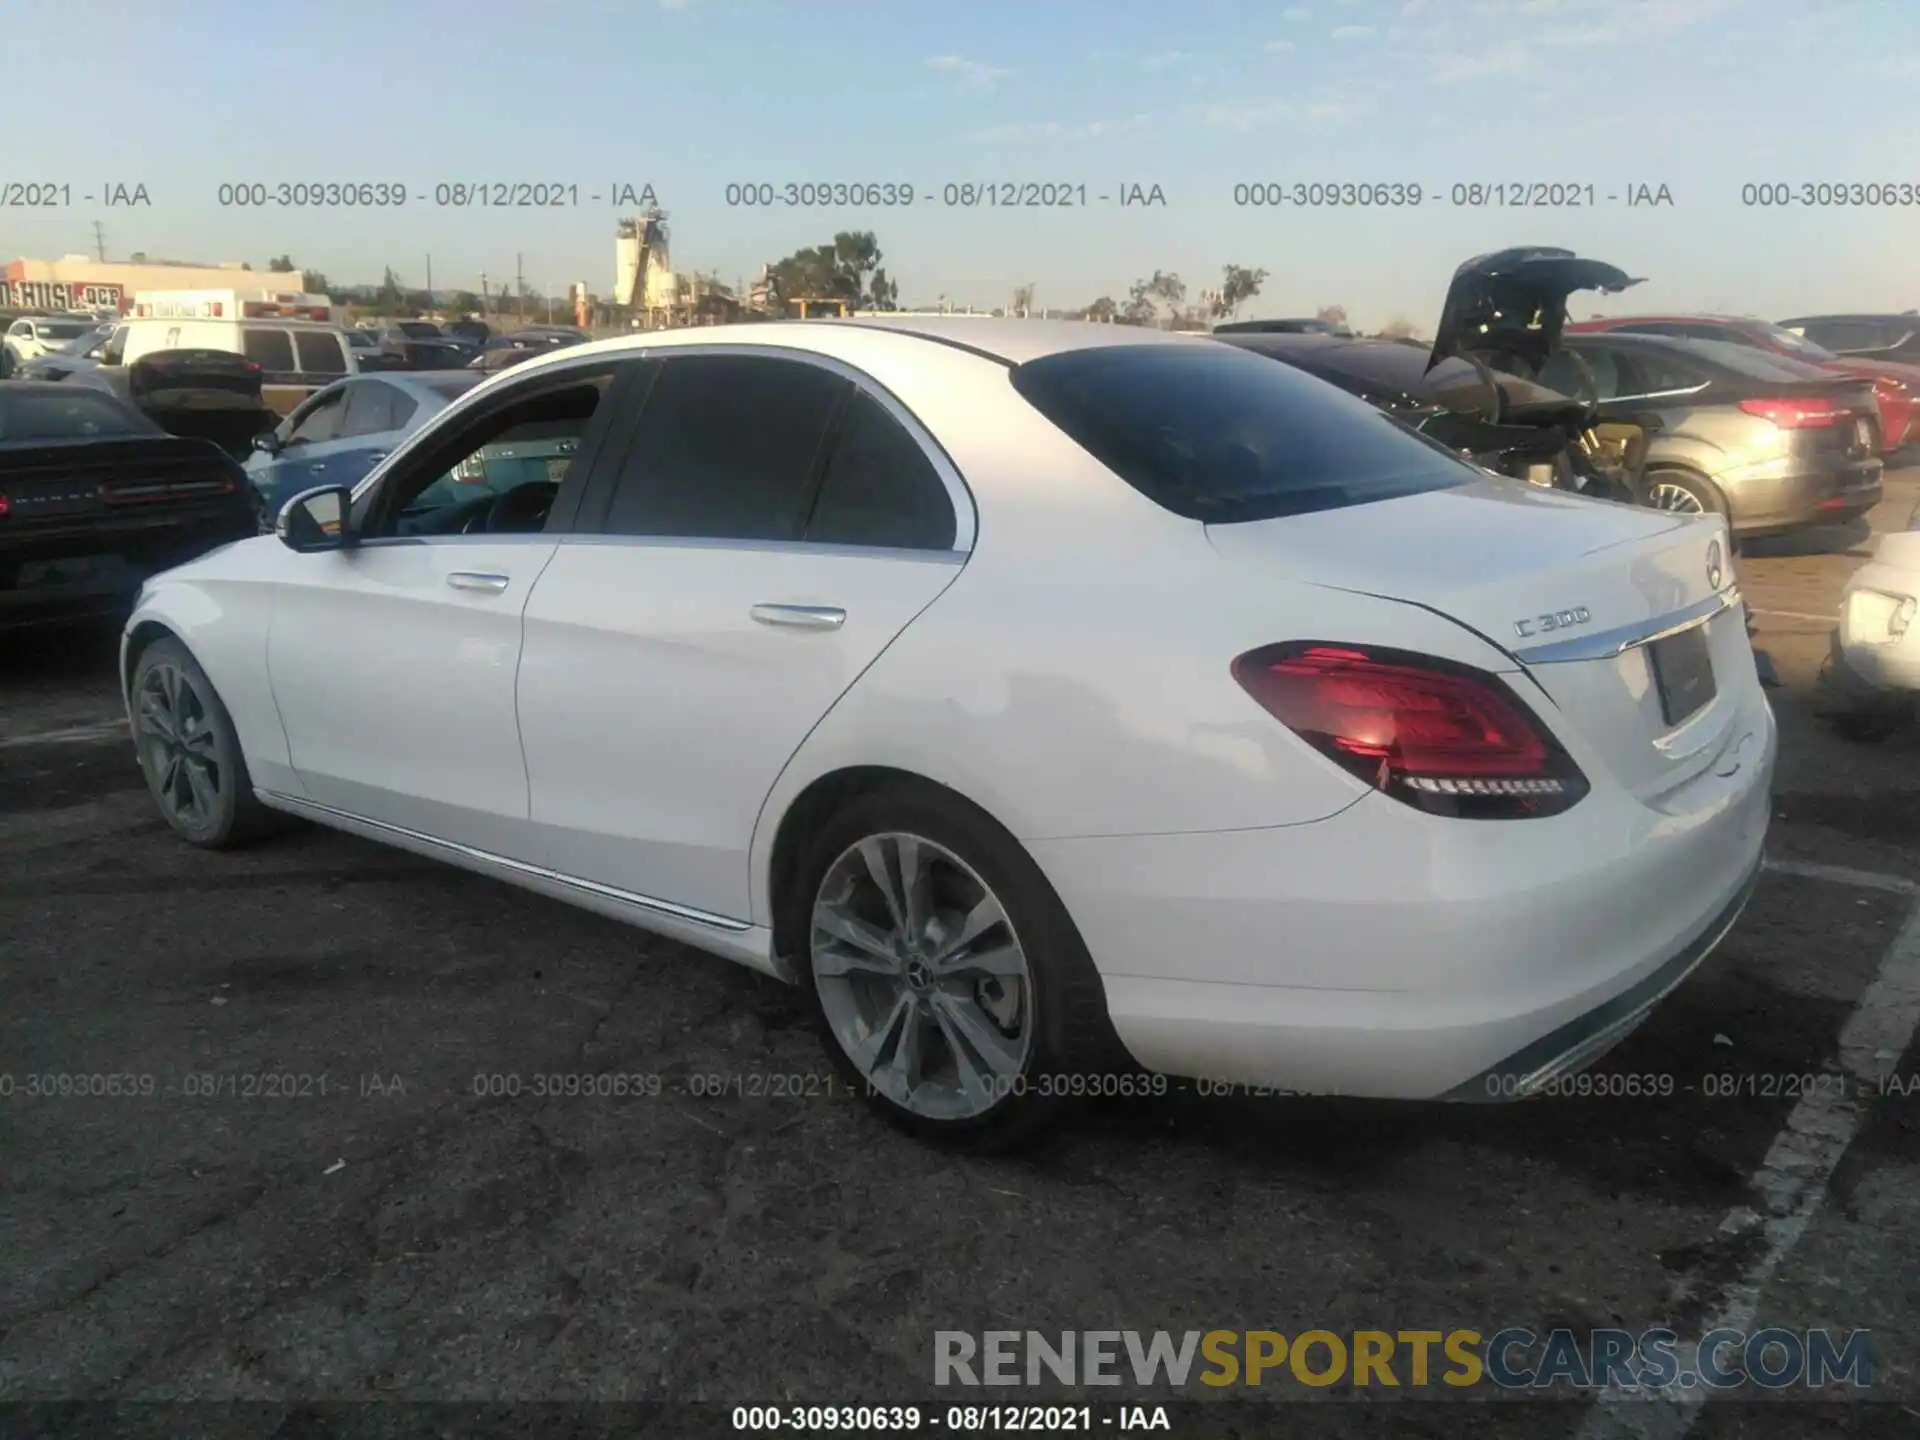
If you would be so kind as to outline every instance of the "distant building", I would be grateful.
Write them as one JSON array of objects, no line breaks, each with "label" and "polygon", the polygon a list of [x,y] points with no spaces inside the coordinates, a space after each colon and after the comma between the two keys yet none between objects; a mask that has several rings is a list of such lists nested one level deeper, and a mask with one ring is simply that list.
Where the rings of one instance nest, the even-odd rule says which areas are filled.
[{"label": "distant building", "polygon": [[263,289],[301,291],[307,286],[304,272],[257,272],[244,262],[224,262],[217,265],[151,260],[137,254],[130,261],[102,261],[83,255],[69,255],[56,260],[15,259],[6,263],[4,284],[0,284],[0,297],[10,308],[47,310],[107,308],[127,311],[134,291],[243,288],[256,284]]}]

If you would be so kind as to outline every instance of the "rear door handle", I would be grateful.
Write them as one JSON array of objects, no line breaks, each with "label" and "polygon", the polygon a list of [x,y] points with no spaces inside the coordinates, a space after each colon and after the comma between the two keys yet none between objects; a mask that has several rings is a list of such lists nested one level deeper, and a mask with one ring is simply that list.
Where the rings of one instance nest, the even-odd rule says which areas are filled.
[{"label": "rear door handle", "polygon": [[750,616],[756,622],[776,627],[823,630],[838,630],[846,620],[846,611],[838,607],[768,603],[752,605]]},{"label": "rear door handle", "polygon": [[487,593],[499,593],[504,591],[510,583],[510,577],[502,574],[475,572],[451,572],[446,577],[448,585],[457,589]]}]

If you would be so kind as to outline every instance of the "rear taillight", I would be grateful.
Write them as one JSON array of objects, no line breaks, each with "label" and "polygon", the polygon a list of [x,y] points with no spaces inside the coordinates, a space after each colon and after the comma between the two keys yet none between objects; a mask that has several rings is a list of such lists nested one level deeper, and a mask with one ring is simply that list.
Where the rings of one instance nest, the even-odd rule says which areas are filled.
[{"label": "rear taillight", "polygon": [[1562,812],[1588,793],[1588,783],[1574,762],[1498,677],[1449,662],[1403,652],[1315,643],[1268,646],[1240,656],[1232,666],[1235,679],[1265,710],[1334,762],[1381,791],[1429,813],[1479,819],[1540,817]]},{"label": "rear taillight", "polygon": [[1860,412],[1837,401],[1812,398],[1757,398],[1738,401],[1738,408],[1745,413],[1766,419],[1782,429],[1823,428],[1852,422]]},{"label": "rear taillight", "polygon": [[8,497],[4,494],[0,494],[0,519],[6,518],[10,515],[11,505]]}]

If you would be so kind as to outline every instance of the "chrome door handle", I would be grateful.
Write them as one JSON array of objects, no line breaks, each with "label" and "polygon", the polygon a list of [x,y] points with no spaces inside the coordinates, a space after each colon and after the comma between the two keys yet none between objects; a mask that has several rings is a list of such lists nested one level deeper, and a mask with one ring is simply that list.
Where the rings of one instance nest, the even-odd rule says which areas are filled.
[{"label": "chrome door handle", "polygon": [[510,577],[500,574],[473,572],[450,572],[446,578],[448,585],[457,589],[490,593],[504,592],[510,582]]},{"label": "chrome door handle", "polygon": [[766,603],[753,605],[749,613],[755,622],[777,627],[826,630],[838,630],[846,620],[846,610],[837,607]]}]

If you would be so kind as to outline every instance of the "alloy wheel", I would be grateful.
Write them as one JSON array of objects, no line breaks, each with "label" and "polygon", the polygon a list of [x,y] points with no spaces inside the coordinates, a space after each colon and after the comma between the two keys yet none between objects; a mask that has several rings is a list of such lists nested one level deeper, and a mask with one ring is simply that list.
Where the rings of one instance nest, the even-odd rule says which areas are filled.
[{"label": "alloy wheel", "polygon": [[1706,509],[1699,497],[1686,487],[1669,482],[1659,482],[1652,486],[1648,494],[1648,504],[1653,508],[1676,513],[1693,514],[1706,514]]},{"label": "alloy wheel", "polygon": [[150,668],[143,680],[137,701],[137,731],[154,795],[176,820],[188,825],[204,825],[214,818],[223,780],[208,706],[191,679],[180,667],[164,662]]},{"label": "alloy wheel", "polygon": [[1034,1041],[1033,986],[1026,955],[1002,903],[982,878],[957,855],[934,841],[907,832],[871,835],[850,847],[826,870],[812,908],[809,953],[814,982],[830,1029],[857,1070],[879,1093],[916,1117],[949,1121],[972,1120],[1018,1090]]}]

